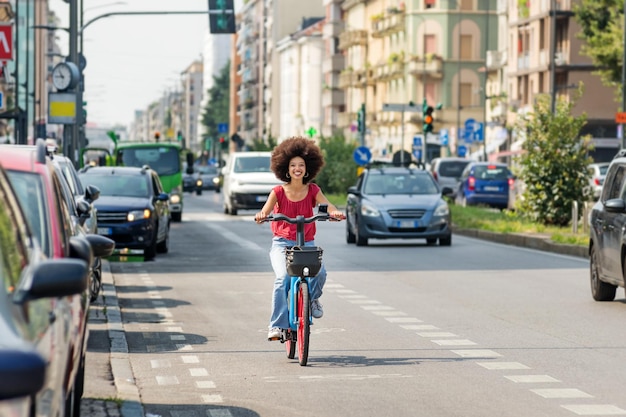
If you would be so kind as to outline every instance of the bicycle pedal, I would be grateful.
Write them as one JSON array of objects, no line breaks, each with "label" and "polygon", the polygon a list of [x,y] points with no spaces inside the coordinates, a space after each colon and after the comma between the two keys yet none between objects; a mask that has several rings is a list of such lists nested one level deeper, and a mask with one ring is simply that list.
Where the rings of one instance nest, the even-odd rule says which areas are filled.
[{"label": "bicycle pedal", "polygon": [[268,338],[268,341],[274,341],[281,340],[281,337],[279,336],[276,337]]}]

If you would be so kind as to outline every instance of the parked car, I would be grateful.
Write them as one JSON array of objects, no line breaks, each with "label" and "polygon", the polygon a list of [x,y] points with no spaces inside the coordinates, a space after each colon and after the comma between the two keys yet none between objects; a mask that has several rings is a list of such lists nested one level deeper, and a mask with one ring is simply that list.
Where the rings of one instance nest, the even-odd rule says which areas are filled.
[{"label": "parked car", "polygon": [[346,220],[346,241],[361,246],[367,245],[370,238],[383,239],[425,239],[428,244],[438,244],[449,247],[452,238],[450,210],[442,195],[451,195],[452,189],[448,187],[440,188],[429,172],[424,170],[398,167],[364,169],[358,178],[356,185],[348,189]]},{"label": "parked car", "polygon": [[509,190],[514,184],[515,178],[505,163],[482,162],[472,162],[464,168],[455,200],[456,204],[465,205],[484,205],[496,208],[503,209],[509,208]]},{"label": "parked car", "polygon": [[[0,346],[4,347],[32,346],[46,360],[45,381],[36,394],[23,400],[29,415],[78,417],[80,413],[80,400],[84,385],[85,353],[87,341],[88,269],[92,256],[89,244],[84,237],[72,235],[69,215],[63,201],[58,196],[58,178],[46,156],[32,147],[5,145],[0,151],[1,162],[11,171],[0,169],[0,222],[4,234],[0,242]],[[20,400],[6,402],[0,401],[0,415],[13,415]],[[19,379],[10,379],[17,389]],[[47,246],[42,248],[41,241]]]},{"label": "parked car", "polygon": [[215,165],[199,165],[196,167],[199,173],[202,180],[202,186],[203,190],[213,190],[218,194],[221,190],[220,177],[219,168]]},{"label": "parked car", "polygon": [[597,200],[600,196],[605,179],[608,168],[610,164],[609,162],[603,162],[599,163],[593,163],[588,166],[591,176],[589,182],[589,186],[592,192],[594,200]]},{"label": "parked car", "polygon": [[429,169],[434,178],[441,187],[450,187],[454,192],[449,196],[454,199],[459,188],[461,176],[465,168],[471,161],[468,159],[457,157],[439,157],[433,159],[430,164],[430,168]]},{"label": "parked car", "polygon": [[[100,192],[98,188],[92,185],[83,186],[71,160],[65,156],[56,154],[56,150],[48,146],[48,152],[54,165],[65,181],[65,185],[62,189],[76,227],[83,233],[88,234],[97,235],[97,210],[93,203],[99,198]],[[98,256],[94,256],[94,260],[90,270],[90,301],[95,302],[101,290],[102,264],[102,258]],[[114,249],[115,243],[108,238],[100,237],[101,245],[109,245],[111,248],[110,253]]]},{"label": "parked car", "polygon": [[239,209],[259,209],[263,207],[273,187],[282,183],[270,169],[271,152],[236,152],[230,154],[229,158],[222,170],[224,197],[224,214],[237,215]]},{"label": "parked car", "polygon": [[610,301],[614,299],[617,287],[625,287],[626,265],[626,208],[626,156],[619,154],[610,164],[608,168],[600,197],[593,206],[589,217],[590,233],[589,249],[590,269],[590,280],[592,297],[597,301]]},{"label": "parked car", "polygon": [[153,259],[157,253],[167,253],[169,249],[170,213],[168,200],[169,196],[163,189],[158,174],[153,170],[146,166],[142,168],[134,167],[85,167],[78,173],[83,185],[92,184],[100,189],[100,198],[94,203],[98,211],[98,233],[115,240],[117,251],[124,249],[142,251],[145,260]]}]

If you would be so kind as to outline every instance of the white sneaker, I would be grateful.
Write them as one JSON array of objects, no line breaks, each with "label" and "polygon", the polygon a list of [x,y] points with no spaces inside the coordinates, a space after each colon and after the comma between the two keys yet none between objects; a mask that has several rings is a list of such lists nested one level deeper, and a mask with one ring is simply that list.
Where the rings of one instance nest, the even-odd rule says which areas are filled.
[{"label": "white sneaker", "polygon": [[279,340],[281,338],[282,334],[282,329],[278,328],[270,328],[268,332],[268,336],[267,336],[269,341],[275,340]]},{"label": "white sneaker", "polygon": [[318,299],[314,300],[313,300],[311,304],[312,314],[313,317],[318,319],[322,317],[324,313],[322,304],[320,303]]}]

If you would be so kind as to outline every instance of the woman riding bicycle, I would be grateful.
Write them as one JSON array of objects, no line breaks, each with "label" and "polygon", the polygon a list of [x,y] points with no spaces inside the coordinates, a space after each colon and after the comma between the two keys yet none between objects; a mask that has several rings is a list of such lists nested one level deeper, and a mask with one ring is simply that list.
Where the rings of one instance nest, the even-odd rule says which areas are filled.
[{"label": "woman riding bicycle", "polygon": [[[311,183],[324,165],[324,160],[321,150],[312,140],[301,137],[292,137],[280,143],[272,152],[271,169],[277,177],[286,183],[274,187],[261,211],[255,215],[255,221],[260,224],[270,213],[281,213],[289,217],[303,216],[308,217],[312,216],[314,207],[318,204],[327,204],[329,216],[338,220],[345,219],[345,215],[329,202],[318,185]],[[269,327],[268,340],[278,340],[283,329],[289,328],[287,297],[289,281],[285,260],[285,248],[296,246],[296,225],[281,221],[271,222],[273,236],[270,257],[272,267],[276,276],[274,286],[272,301],[272,310]],[[322,306],[319,301],[326,278],[326,271],[323,264],[318,275],[310,279],[313,318],[321,318],[323,314]],[[305,225],[305,246],[315,246],[316,226],[315,222]]]}]

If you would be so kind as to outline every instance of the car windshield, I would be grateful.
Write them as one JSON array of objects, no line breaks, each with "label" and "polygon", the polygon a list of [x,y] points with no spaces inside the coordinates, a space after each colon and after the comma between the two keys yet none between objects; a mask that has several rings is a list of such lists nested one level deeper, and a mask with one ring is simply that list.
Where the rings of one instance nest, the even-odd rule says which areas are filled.
[{"label": "car windshield", "polygon": [[439,175],[445,177],[449,177],[460,178],[463,171],[469,162],[470,161],[441,161],[439,168]]},{"label": "car windshield", "polygon": [[236,158],[233,171],[237,173],[256,172],[270,172],[270,156],[257,156],[255,157],[240,157]]},{"label": "car windshield", "polygon": [[399,194],[438,194],[439,190],[437,186],[430,175],[412,174],[408,173],[404,174],[386,174],[375,174],[369,175],[364,185],[364,193],[370,195]]},{"label": "car windshield", "polygon": [[179,174],[181,166],[177,149],[164,146],[159,146],[161,147],[120,149],[117,156],[119,165],[135,167],[142,167],[147,164],[161,176],[168,175]]},{"label": "car windshield", "polygon": [[30,172],[12,171],[7,171],[8,175],[19,201],[33,234],[38,241],[44,253],[49,257],[53,256],[50,238],[48,211],[46,201],[46,195],[41,176]]},{"label": "car windshield", "polygon": [[508,179],[510,175],[508,168],[504,166],[490,165],[477,165],[474,169],[474,175],[476,179],[489,180],[504,180]]},{"label": "car windshield", "polygon": [[85,184],[89,184],[98,187],[102,196],[138,197],[143,198],[149,197],[148,181],[144,175],[105,174],[102,175],[94,173],[90,173],[81,175],[81,181]]},{"label": "car windshield", "polygon": [[199,172],[202,174],[217,174],[217,167],[213,166],[202,166],[202,165],[197,167],[198,172]]}]

